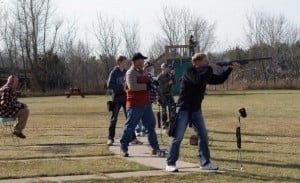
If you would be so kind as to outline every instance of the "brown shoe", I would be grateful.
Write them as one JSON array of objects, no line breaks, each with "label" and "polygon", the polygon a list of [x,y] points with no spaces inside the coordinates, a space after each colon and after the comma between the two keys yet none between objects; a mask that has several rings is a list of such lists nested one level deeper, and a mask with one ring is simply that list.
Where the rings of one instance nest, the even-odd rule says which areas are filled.
[{"label": "brown shoe", "polygon": [[158,155],[158,152],[161,150],[157,149],[153,149],[151,154],[154,155]]},{"label": "brown shoe", "polygon": [[14,135],[20,138],[25,139],[27,137],[21,132],[19,133],[14,131],[13,134]]}]

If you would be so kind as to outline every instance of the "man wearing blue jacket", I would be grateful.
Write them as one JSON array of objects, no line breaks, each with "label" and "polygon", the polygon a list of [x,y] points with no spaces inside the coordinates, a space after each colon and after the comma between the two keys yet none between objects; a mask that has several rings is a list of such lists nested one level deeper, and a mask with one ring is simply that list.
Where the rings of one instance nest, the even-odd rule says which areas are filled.
[{"label": "man wearing blue jacket", "polygon": [[[109,127],[109,131],[107,145],[109,146],[113,145],[114,141],[116,125],[118,117],[119,112],[122,106],[126,119],[126,94],[124,86],[124,82],[127,64],[127,58],[124,56],[119,56],[116,61],[117,66],[110,72],[107,84],[108,89],[112,89],[112,105],[113,103],[112,109],[112,113]],[[142,144],[142,142],[138,141],[136,138],[135,133],[133,136],[133,141],[130,143],[135,144]]]}]

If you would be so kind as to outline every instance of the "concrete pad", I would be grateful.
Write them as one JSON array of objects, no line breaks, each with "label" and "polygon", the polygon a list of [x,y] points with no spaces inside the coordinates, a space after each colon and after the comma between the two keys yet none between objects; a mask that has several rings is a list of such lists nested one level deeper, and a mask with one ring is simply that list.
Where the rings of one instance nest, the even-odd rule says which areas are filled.
[{"label": "concrete pad", "polygon": [[152,171],[143,171],[127,172],[114,173],[110,173],[104,174],[108,177],[112,178],[116,178],[133,177],[150,176],[157,176],[166,175],[169,173],[164,171],[158,170],[154,170]]},{"label": "concrete pad", "polygon": [[[145,137],[138,138],[145,144],[141,145],[129,145],[129,157],[121,157],[131,161],[132,161],[148,166],[158,169],[159,170],[141,171],[124,172],[112,173],[88,175],[80,175],[62,176],[42,177],[38,177],[15,179],[4,179],[0,180],[0,183],[22,183],[33,182],[54,181],[59,182],[63,181],[82,180],[84,183],[84,180],[97,179],[118,178],[127,177],[150,176],[158,176],[170,174],[187,174],[195,172],[218,173],[222,173],[230,171],[234,171],[229,169],[225,170],[201,170],[198,164],[193,163],[189,163],[181,161],[177,161],[177,167],[179,170],[179,172],[175,172],[173,173],[165,171],[166,157],[151,156],[151,152],[152,150],[147,141]],[[115,155],[120,156],[120,144],[115,142],[114,145],[109,147],[109,148]],[[104,157],[83,157],[83,159],[91,158],[96,159],[101,159]],[[115,140],[117,142],[120,140]]]},{"label": "concrete pad", "polygon": [[[166,157],[160,157],[151,155],[151,148],[147,141],[147,137],[140,137],[139,140],[140,140],[145,144],[141,145],[130,145],[128,148],[129,157],[121,157],[131,161],[132,161],[152,167],[163,170],[165,171],[166,161]],[[224,170],[218,170],[214,171],[210,170],[202,170],[199,168],[199,164],[185,162],[181,161],[176,161],[176,165],[179,170],[179,172],[185,173],[198,172],[217,172],[222,173],[226,171]],[[117,139],[114,144],[113,146],[109,146],[110,151],[117,155],[120,155],[120,146],[119,139]]]},{"label": "concrete pad", "polygon": [[66,181],[81,180],[98,179],[107,179],[107,177],[103,175],[74,175],[70,176],[62,176],[44,177],[29,178],[13,179],[6,179],[0,180],[0,183],[29,183],[38,182],[53,181],[57,182]]}]

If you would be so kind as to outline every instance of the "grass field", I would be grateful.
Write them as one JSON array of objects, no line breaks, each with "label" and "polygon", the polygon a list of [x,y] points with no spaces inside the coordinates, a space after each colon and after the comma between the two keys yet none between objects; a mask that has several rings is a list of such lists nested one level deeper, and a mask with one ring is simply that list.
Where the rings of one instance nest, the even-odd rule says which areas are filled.
[{"label": "grass field", "polygon": [[[101,180],[100,182],[200,182],[260,182],[264,181],[279,182],[300,182],[300,91],[294,90],[267,90],[262,91],[256,91],[208,92],[203,103],[203,112],[209,132],[212,161],[224,169],[239,169],[242,162],[243,171],[230,171],[226,173],[195,173],[187,175],[174,175],[151,177],[128,178],[119,180],[113,179]],[[149,170],[153,168],[131,162],[112,155],[106,145],[107,129],[109,121],[109,114],[106,109],[106,101],[111,98],[107,96],[87,96],[83,98],[75,96],[68,99],[63,96],[59,97],[49,97],[19,98],[22,102],[27,103],[31,112],[27,127],[24,132],[27,136],[27,140],[20,140],[20,146],[15,146],[9,138],[0,148],[0,179],[30,177],[64,175],[97,174],[145,170]],[[197,147],[189,145],[189,136],[194,133],[192,129],[188,129],[181,147],[181,160],[189,162],[198,163]],[[235,131],[238,119],[238,110],[241,106],[247,109],[248,117],[241,120],[242,140],[242,161],[237,163],[237,153]],[[124,116],[121,111],[116,136],[120,136],[124,120]],[[160,139],[161,147],[167,148],[170,139],[164,134]],[[95,179],[88,182],[97,182]]]}]

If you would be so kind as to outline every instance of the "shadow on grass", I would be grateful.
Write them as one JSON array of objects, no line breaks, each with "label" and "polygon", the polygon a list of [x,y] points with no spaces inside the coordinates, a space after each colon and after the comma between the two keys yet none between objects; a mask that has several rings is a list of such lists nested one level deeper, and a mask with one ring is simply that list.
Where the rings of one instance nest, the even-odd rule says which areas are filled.
[{"label": "shadow on grass", "polygon": [[247,92],[233,93],[235,92],[231,93],[226,93],[215,91],[210,90],[206,95],[219,96],[241,96],[246,95],[244,96],[249,95],[265,95],[276,94],[280,95],[295,94],[299,94],[295,92]]},{"label": "shadow on grass", "polygon": [[36,144],[36,146],[58,146],[56,147],[65,146],[89,146],[94,145],[92,146],[97,145],[104,145],[108,146],[106,144],[96,143],[45,143],[41,144]]},{"label": "shadow on grass", "polygon": [[[242,143],[249,144],[253,143],[254,144],[269,144],[273,145],[280,144],[286,144],[286,142],[265,142],[257,141],[243,140],[242,138]],[[236,141],[234,140],[227,140],[213,139],[212,137],[212,143],[215,142],[225,142],[232,143],[236,143]]]},{"label": "shadow on grass", "polygon": [[50,116],[48,115],[63,116],[92,116],[99,115],[99,120],[100,118],[101,117],[106,116],[110,116],[110,112],[103,111],[93,112],[77,112],[79,111],[75,112],[69,112],[63,111],[65,112],[60,112],[54,111],[56,112],[37,112],[30,115],[42,116],[45,115]]},{"label": "shadow on grass", "polygon": [[281,182],[299,182],[300,180],[300,179],[291,177],[277,176],[269,176],[258,174],[253,173],[249,173],[245,171],[239,173],[239,171],[237,171],[231,174],[224,174],[222,175],[229,176],[234,176],[236,178],[243,178],[247,180],[251,180],[255,182],[255,180],[260,181],[268,181],[275,182],[276,181]]},{"label": "shadow on grass", "polygon": [[[265,137],[294,137],[292,138],[297,137],[299,136],[292,136],[284,135],[268,134],[252,133],[242,133],[242,135],[253,136],[258,137],[256,136]],[[223,131],[212,130],[208,130],[209,132],[221,134],[228,134],[235,135],[235,132]]]},{"label": "shadow on grass", "polygon": [[[101,128],[106,129],[109,127],[90,126],[88,127],[89,126],[80,126],[76,127],[64,127],[64,129],[69,129],[67,130],[74,129],[103,129]],[[30,130],[45,129],[62,129],[62,127],[60,126],[45,126],[43,127],[37,127],[39,128],[33,127],[28,127],[25,129]],[[118,128],[122,128],[120,127],[115,127]]]},{"label": "shadow on grass", "polygon": [[[247,161],[243,160],[241,161],[240,162],[240,163],[245,164],[255,165],[264,166],[272,167],[277,168],[281,168],[296,169],[300,169],[300,164],[279,164],[263,162]],[[218,161],[223,161],[231,163],[236,163],[237,161],[232,159],[216,158],[211,158]]]},{"label": "shadow on grass", "polygon": [[46,146],[48,147],[40,147],[42,148],[38,150],[41,152],[46,153],[58,154],[59,153],[67,153],[71,152],[71,150],[70,146],[58,146],[52,147]]},{"label": "shadow on grass", "polygon": [[[276,154],[280,155],[278,154],[289,155],[300,155],[299,153],[294,153],[290,152],[292,153],[284,152],[269,151],[265,151],[261,150],[263,151],[253,150],[248,150],[242,149],[242,153],[272,153],[272,155]],[[237,152],[237,149],[229,149],[215,148],[211,148],[218,151],[222,151],[232,153]]]}]

